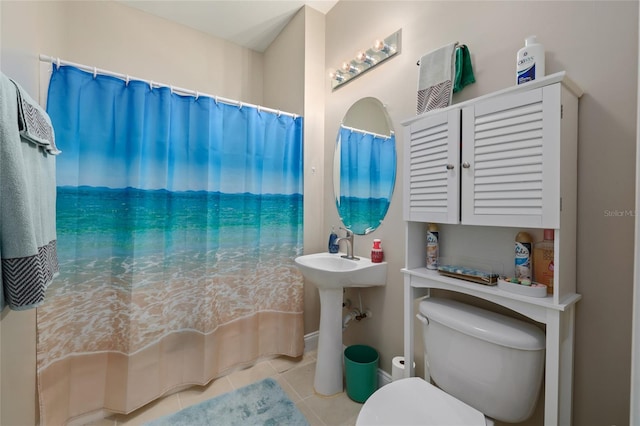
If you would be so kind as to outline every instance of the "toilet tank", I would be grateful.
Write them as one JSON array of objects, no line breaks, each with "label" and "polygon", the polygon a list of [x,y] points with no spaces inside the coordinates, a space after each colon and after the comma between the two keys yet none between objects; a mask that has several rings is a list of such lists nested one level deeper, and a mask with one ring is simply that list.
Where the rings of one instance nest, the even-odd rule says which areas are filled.
[{"label": "toilet tank", "polygon": [[419,309],[423,319],[423,335],[429,372],[435,384],[446,392],[480,411],[490,418],[510,423],[517,423],[525,420],[533,414],[540,391],[544,371],[545,335],[539,328],[529,323],[452,300],[431,297],[421,301]]}]

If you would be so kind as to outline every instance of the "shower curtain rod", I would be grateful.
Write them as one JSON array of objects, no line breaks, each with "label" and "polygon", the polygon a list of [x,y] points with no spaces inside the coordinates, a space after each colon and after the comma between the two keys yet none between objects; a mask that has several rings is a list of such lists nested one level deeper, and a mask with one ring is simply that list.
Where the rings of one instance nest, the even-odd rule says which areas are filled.
[{"label": "shower curtain rod", "polygon": [[283,115],[297,118],[299,115],[269,108],[248,103],[229,99],[192,90],[178,87],[150,80],[143,79],[125,74],[118,73],[98,68],[63,60],[58,57],[52,57],[44,54],[40,54],[38,59],[42,62],[49,62],[53,65],[58,66],[65,65],[72,66],[85,71],[93,73],[94,77],[98,74],[115,77],[125,81],[127,83],[132,80],[142,81],[147,84],[152,88],[166,87],[171,89],[172,93],[178,93],[193,96],[197,99],[198,97],[203,96],[214,99],[216,103],[220,102],[231,105],[237,106],[241,108],[244,106],[255,108],[259,111],[264,111],[274,113],[278,115]]},{"label": "shower curtain rod", "polygon": [[341,127],[354,132],[372,135],[375,137],[383,139],[389,139],[393,134],[394,136],[394,131],[390,131],[390,135],[377,134],[377,133],[366,131],[364,130],[351,127],[341,124]]}]

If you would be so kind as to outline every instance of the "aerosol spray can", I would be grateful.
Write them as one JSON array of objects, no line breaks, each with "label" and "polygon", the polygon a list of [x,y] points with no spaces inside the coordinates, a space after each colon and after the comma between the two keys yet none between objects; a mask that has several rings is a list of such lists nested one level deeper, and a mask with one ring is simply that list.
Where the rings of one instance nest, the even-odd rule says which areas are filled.
[{"label": "aerosol spray can", "polygon": [[532,238],[527,232],[519,232],[516,237],[515,242],[515,277],[519,279],[526,279],[531,280],[532,276],[532,265],[531,261],[532,247]]},{"label": "aerosol spray can", "polygon": [[427,253],[426,264],[427,269],[435,270],[438,268],[439,248],[439,235],[438,228],[436,224],[430,223],[427,228],[427,244],[426,249]]}]

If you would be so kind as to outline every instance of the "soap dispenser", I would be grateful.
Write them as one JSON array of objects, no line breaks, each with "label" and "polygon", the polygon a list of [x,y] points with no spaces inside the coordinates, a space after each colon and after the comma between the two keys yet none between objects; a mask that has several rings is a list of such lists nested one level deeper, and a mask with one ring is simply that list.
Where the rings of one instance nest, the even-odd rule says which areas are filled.
[{"label": "soap dispenser", "polygon": [[339,245],[337,242],[338,237],[335,231],[335,226],[332,226],[332,228],[331,232],[329,236],[328,245],[328,252],[334,254],[339,252]]},{"label": "soap dispenser", "polygon": [[374,263],[381,263],[383,260],[383,251],[380,245],[382,240],[378,239],[374,239],[373,242],[373,246],[371,252],[371,262]]}]

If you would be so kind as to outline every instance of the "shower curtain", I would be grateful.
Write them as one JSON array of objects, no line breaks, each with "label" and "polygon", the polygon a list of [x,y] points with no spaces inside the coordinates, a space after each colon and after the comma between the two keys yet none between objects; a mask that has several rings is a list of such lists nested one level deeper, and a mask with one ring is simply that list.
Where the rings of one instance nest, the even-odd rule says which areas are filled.
[{"label": "shower curtain", "polygon": [[339,169],[339,193],[335,193],[339,214],[342,220],[354,233],[362,235],[370,232],[377,228],[388,210],[395,182],[396,154],[394,133],[386,137],[362,130],[356,130],[341,125],[338,137],[338,147],[337,152],[340,156]]},{"label": "shower curtain", "polygon": [[292,261],[302,250],[302,118],[269,113],[256,108],[218,103],[212,98],[181,96],[166,88],[152,88],[146,83],[87,73],[74,67],[54,67],[50,82],[47,107],[62,154],[58,158],[57,222],[60,277],[49,287],[45,304],[37,310],[37,363],[41,424],[58,424],[96,410],[126,414],[172,390],[190,384],[201,384],[270,355],[300,356],[303,351],[303,282]]}]

